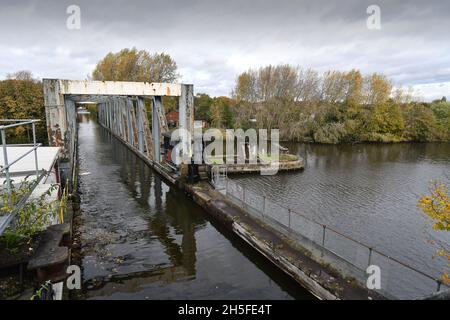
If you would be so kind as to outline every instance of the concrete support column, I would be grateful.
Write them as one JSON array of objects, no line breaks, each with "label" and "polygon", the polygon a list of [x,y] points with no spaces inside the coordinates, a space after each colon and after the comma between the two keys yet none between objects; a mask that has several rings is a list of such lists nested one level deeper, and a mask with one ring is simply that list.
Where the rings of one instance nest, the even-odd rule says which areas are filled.
[{"label": "concrete support column", "polygon": [[67,122],[66,111],[64,101],[64,97],[61,93],[59,80],[53,79],[44,79],[43,81],[44,101],[46,116],[47,131],[49,140],[49,145],[52,146],[65,147],[65,143],[64,139],[67,128]]},{"label": "concrete support column", "polygon": [[70,159],[71,163],[74,164],[76,155],[77,130],[77,120],[76,105],[74,101],[65,98],[64,103],[66,118],[66,122],[67,126],[64,135],[65,144],[67,153],[67,155]]},{"label": "concrete support column", "polygon": [[193,138],[194,122],[194,104],[193,85],[181,84],[181,94],[179,100],[179,125],[180,129],[186,129],[182,131],[183,149],[183,159],[188,160],[192,155],[192,146],[191,139]]}]

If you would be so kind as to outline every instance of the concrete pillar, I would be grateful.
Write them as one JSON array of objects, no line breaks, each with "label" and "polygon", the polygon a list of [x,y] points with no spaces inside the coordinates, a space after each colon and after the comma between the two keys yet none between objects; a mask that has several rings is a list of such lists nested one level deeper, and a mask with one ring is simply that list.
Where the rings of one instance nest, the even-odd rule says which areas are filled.
[{"label": "concrete pillar", "polygon": [[44,102],[46,117],[47,129],[49,144],[51,146],[57,146],[64,147],[65,143],[64,139],[67,128],[67,120],[63,94],[61,94],[60,85],[60,81],[56,79],[43,79]]},{"label": "concrete pillar", "polygon": [[181,84],[181,94],[179,100],[179,128],[184,130],[182,131],[183,149],[183,159],[188,160],[192,155],[192,146],[191,139],[193,139],[194,127],[194,104],[193,85]]}]

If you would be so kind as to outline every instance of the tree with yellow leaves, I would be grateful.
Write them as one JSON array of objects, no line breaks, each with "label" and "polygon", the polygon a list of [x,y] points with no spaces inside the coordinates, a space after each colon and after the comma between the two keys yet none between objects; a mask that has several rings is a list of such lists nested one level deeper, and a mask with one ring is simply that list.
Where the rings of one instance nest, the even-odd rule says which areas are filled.
[{"label": "tree with yellow leaves", "polygon": [[162,53],[150,53],[144,50],[133,49],[123,49],[119,52],[115,53],[109,53],[97,64],[95,69],[92,74],[93,80],[108,81],[127,81],[150,82],[175,82],[178,78],[176,62],[168,54]]},{"label": "tree with yellow leaves", "polygon": [[[450,231],[450,196],[448,187],[443,183],[439,181],[434,181],[430,187],[430,195],[424,195],[419,201],[419,206],[422,210],[433,222],[433,228],[437,231]],[[438,252],[439,256],[445,257],[448,259],[450,267],[450,253],[448,245],[439,243],[440,249]],[[443,276],[443,281],[448,284],[450,284],[450,276],[448,272],[445,272]]]}]

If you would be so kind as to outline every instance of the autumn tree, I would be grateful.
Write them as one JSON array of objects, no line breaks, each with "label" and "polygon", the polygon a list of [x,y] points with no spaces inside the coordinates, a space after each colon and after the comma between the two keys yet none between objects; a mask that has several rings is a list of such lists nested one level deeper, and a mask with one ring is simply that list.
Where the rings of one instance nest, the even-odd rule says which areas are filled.
[{"label": "autumn tree", "polygon": [[363,137],[370,141],[389,142],[396,142],[401,141],[405,126],[403,115],[398,104],[391,102],[385,102],[375,106],[369,116],[367,124],[363,130],[367,134]]},{"label": "autumn tree", "polygon": [[436,128],[438,132],[441,139],[446,140],[450,140],[450,102],[448,102],[444,96],[443,98],[437,101],[433,101],[430,107],[436,119]]},{"label": "autumn tree", "polygon": [[95,69],[92,74],[93,80],[108,81],[127,81],[150,82],[175,82],[178,78],[176,62],[168,55],[164,53],[150,53],[144,50],[133,49],[123,49],[116,53],[109,53],[97,64]]},{"label": "autumn tree", "polygon": [[386,76],[375,73],[374,74],[364,77],[363,86],[364,103],[367,105],[374,106],[380,105],[386,102],[390,97],[392,90],[392,84],[386,77]]},{"label": "autumn tree", "polygon": [[232,96],[239,102],[243,101],[252,103],[257,102],[258,98],[258,94],[256,84],[257,78],[256,71],[250,70],[239,75],[237,79],[235,88],[232,93]]},{"label": "autumn tree", "polygon": [[34,79],[31,71],[25,70],[21,70],[13,73],[8,73],[6,77],[7,79],[11,80],[30,81],[35,81],[35,79]]},{"label": "autumn tree", "polygon": [[[46,144],[47,142],[46,122],[42,82],[33,78],[32,72],[26,71],[18,71],[18,72],[7,75],[7,79],[0,82],[0,119],[38,119],[42,120],[37,125],[37,141]],[[20,126],[7,131],[8,139],[8,143],[23,143],[31,141],[31,128],[28,126]]]},{"label": "autumn tree", "polygon": [[211,107],[213,103],[213,98],[212,98],[207,94],[199,93],[201,94],[197,94],[194,98],[195,114],[195,118],[198,120],[203,120],[209,122],[211,121]]},{"label": "autumn tree", "polygon": [[346,87],[347,81],[345,73],[338,71],[329,71],[324,73],[321,84],[321,100],[326,102],[333,103],[343,102],[346,98]]},{"label": "autumn tree", "polygon": [[329,143],[354,142],[445,141],[450,140],[450,105],[443,99],[434,101],[431,105],[415,103],[412,89],[406,91],[398,87],[394,88],[392,83],[386,76],[376,73],[363,75],[357,70],[344,71],[332,70],[320,74],[316,71],[288,65],[269,65],[256,69],[249,69],[238,76],[232,94],[237,103],[234,112],[235,126],[247,127],[250,119],[257,119],[257,127],[269,129],[274,128],[280,129],[280,137],[285,140]]},{"label": "autumn tree", "polygon": [[[435,181],[431,183],[429,195],[424,195],[419,201],[419,206],[426,216],[431,219],[433,225],[433,229],[439,232],[450,232],[450,196],[448,187],[440,181]],[[447,257],[450,266],[450,252],[447,245],[438,241],[432,241],[439,246],[438,254],[443,257]],[[445,272],[443,276],[443,281],[450,284],[450,277],[448,272]]]},{"label": "autumn tree", "polygon": [[412,103],[405,107],[405,117],[406,126],[405,135],[407,136],[407,140],[412,141],[417,141],[421,142],[432,141],[437,140],[437,133],[438,133],[436,125],[437,125],[435,115],[429,106],[423,103]]},{"label": "autumn tree", "polygon": [[351,108],[355,108],[359,107],[362,103],[363,98],[362,95],[363,82],[363,78],[361,74],[358,70],[351,70],[344,75],[345,80],[345,103]]},{"label": "autumn tree", "polygon": [[210,116],[211,122],[213,127],[218,128],[233,128],[234,123],[233,120],[233,114],[231,109],[234,104],[233,100],[227,97],[218,97],[213,99],[213,102],[210,109]]}]

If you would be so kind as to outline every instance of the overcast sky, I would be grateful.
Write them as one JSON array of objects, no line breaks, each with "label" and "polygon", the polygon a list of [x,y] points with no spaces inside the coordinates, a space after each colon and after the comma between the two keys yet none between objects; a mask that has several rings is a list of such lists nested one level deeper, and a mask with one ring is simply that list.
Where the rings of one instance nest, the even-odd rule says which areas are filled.
[{"label": "overcast sky", "polygon": [[[193,83],[197,93],[204,92],[214,95],[228,95],[233,87],[236,76],[250,67],[259,67],[269,64],[288,63],[313,68],[319,71],[359,69],[364,73],[378,72],[388,75],[397,86],[412,86],[427,100],[447,95],[450,99],[450,1],[387,1],[343,0],[339,1],[263,0],[134,1],[130,0],[86,1],[0,1],[0,79],[8,73],[24,69],[32,71],[37,78],[85,79],[92,71],[96,63],[110,51],[115,52],[128,47],[168,53],[176,60],[182,77],[180,82]],[[70,30],[66,27],[67,7],[74,4],[81,8],[81,30]],[[370,4],[377,4],[381,10],[381,30],[369,30],[365,22],[369,16],[366,11]]]}]

